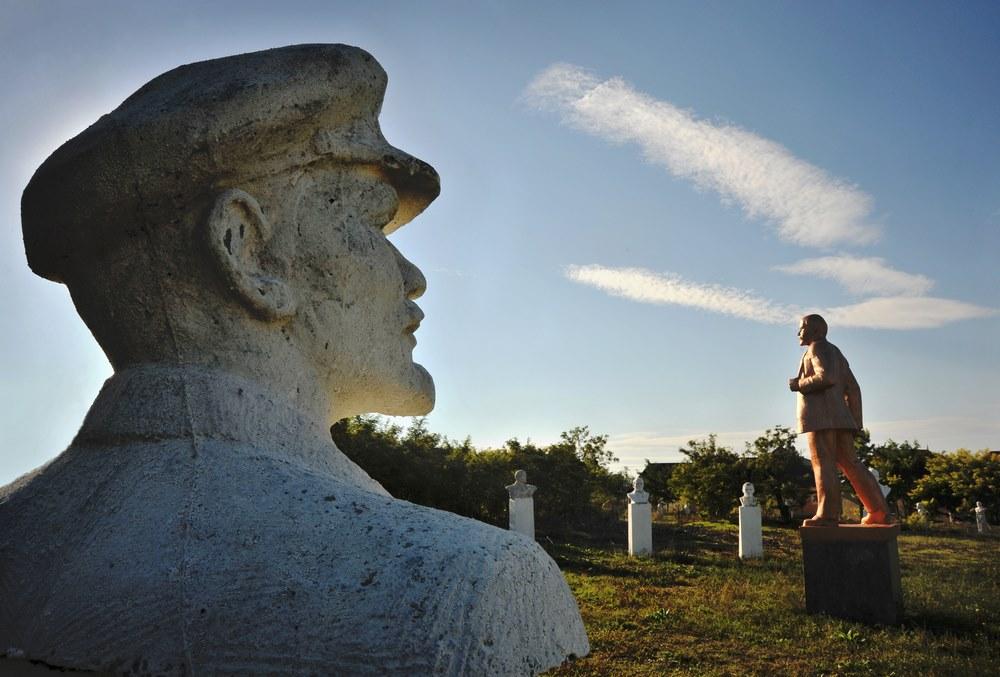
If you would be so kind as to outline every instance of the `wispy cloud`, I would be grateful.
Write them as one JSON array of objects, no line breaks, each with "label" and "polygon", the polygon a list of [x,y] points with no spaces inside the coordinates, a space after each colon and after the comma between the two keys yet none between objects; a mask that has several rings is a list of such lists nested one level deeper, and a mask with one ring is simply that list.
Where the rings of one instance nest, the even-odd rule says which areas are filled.
[{"label": "wispy cloud", "polygon": [[[687,458],[679,452],[681,448],[687,448],[689,440],[700,440],[707,439],[711,431],[692,431],[681,433],[674,431],[637,431],[610,435],[608,446],[620,460],[617,465],[640,471],[645,467],[645,461],[658,462],[682,462]],[[743,451],[745,442],[752,441],[766,431],[762,429],[747,431],[722,431],[716,433],[716,445],[731,448],[738,452]]]},{"label": "wispy cloud", "polygon": [[658,273],[639,268],[614,268],[597,265],[571,265],[564,269],[565,276],[572,281],[591,286],[612,295],[643,303],[685,306],[768,324],[792,324],[806,313],[819,312],[833,325],[844,327],[905,330],[937,328],[957,321],[995,316],[996,310],[959,301],[932,297],[895,296],[869,299],[857,304],[826,308],[785,305],[761,297],[748,290],[686,281],[676,274]]},{"label": "wispy cloud", "polygon": [[980,416],[944,416],[902,420],[869,421],[865,424],[871,432],[873,443],[880,444],[889,439],[899,442],[915,440],[934,451],[953,451],[960,447],[975,451],[986,449],[997,449],[997,441],[1000,437],[1000,423],[990,411],[982,411]]},{"label": "wispy cloud", "polygon": [[820,311],[831,325],[862,328],[912,330],[936,328],[959,321],[996,316],[997,310],[954,300],[931,297],[897,297],[872,298],[857,304],[830,308]]},{"label": "wispy cloud", "polygon": [[674,274],[660,274],[639,268],[611,268],[598,265],[570,265],[565,268],[565,276],[570,280],[595,287],[609,294],[645,303],[682,305],[771,324],[793,323],[800,315],[797,310],[770,302],[755,295],[751,292],[730,287],[689,282]]},{"label": "wispy cloud", "polygon": [[773,270],[795,275],[805,275],[834,280],[851,293],[868,296],[884,296],[889,295],[918,296],[926,293],[934,286],[934,281],[927,276],[899,271],[888,266],[884,259],[875,257],[861,258],[846,256],[828,256],[824,257],[805,259],[791,264],[775,266]]},{"label": "wispy cloud", "polygon": [[717,192],[725,201],[737,202],[748,216],[774,222],[781,238],[804,246],[827,246],[839,243],[865,244],[878,238],[878,230],[868,222],[873,200],[858,188],[791,154],[780,144],[733,125],[717,123],[695,117],[692,113],[638,91],[618,77],[602,81],[584,69],[571,64],[555,64],[538,74],[524,91],[524,100],[538,109],[556,111],[567,124],[610,141],[638,143],[648,161],[665,166],[674,176],[694,181],[699,187]]},{"label": "wispy cloud", "polygon": [[[866,426],[871,432],[873,442],[880,445],[890,438],[898,442],[915,440],[935,451],[952,451],[960,446],[973,450],[996,448],[996,441],[1000,435],[1000,424],[984,412],[984,416],[948,416],[886,421],[869,421]],[[711,431],[689,431],[666,430],[662,431],[634,431],[610,435],[608,446],[619,459],[618,466],[626,466],[637,471],[643,469],[646,460],[654,462],[679,462],[687,459],[679,450],[686,447],[691,439],[706,439]],[[738,452],[742,451],[746,442],[751,442],[766,431],[762,429],[743,431],[717,431],[717,444],[731,448]],[[802,437],[797,442],[800,453],[808,454]],[[789,410],[791,420],[795,407]],[[788,425],[793,426],[794,422],[789,420]]]}]

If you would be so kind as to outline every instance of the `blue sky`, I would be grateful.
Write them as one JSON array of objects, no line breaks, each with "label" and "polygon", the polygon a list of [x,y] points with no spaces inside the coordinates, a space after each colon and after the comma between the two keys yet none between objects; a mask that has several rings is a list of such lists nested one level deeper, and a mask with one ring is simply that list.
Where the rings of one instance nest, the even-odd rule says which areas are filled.
[{"label": "blue sky", "polygon": [[794,422],[794,399],[785,386],[799,359],[794,316],[806,310],[824,311],[863,388],[866,423],[875,439],[918,439],[935,449],[1000,447],[1000,296],[996,261],[1000,248],[1000,11],[994,3],[537,3],[255,3],[8,2],[0,6],[0,122],[0,271],[3,275],[0,402],[0,484],[44,462],[67,446],[110,367],[74,311],[65,288],[32,276],[23,259],[18,199],[31,174],[48,154],[157,74],[187,62],[294,43],[343,42],[364,47],[380,61],[391,77],[381,121],[388,140],[434,165],[442,176],[443,194],[422,216],[392,237],[429,278],[416,356],[436,379],[439,403],[429,419],[431,429],[487,447],[514,436],[544,443],[576,424],[608,434],[623,464],[640,469],[644,459],[673,460],[684,440],[714,432],[737,448],[767,427]]}]

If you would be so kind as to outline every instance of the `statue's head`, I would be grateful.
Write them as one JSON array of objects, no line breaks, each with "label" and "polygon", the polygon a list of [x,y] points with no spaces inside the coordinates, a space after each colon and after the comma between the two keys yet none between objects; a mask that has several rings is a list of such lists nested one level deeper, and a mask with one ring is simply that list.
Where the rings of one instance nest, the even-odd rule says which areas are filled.
[{"label": "statue's head", "polygon": [[515,484],[525,484],[527,480],[526,470],[521,469],[517,469],[514,474],[514,478]]},{"label": "statue's head", "polygon": [[755,489],[753,484],[749,482],[745,482],[742,488],[743,494],[744,496],[751,497],[755,495]]},{"label": "statue's head", "polygon": [[637,476],[634,480],[633,487],[636,492],[642,492],[644,489],[644,481],[641,476]]},{"label": "statue's head", "polygon": [[423,315],[414,302],[426,288],[422,273],[399,253],[386,236],[419,214],[439,193],[439,177],[429,165],[387,144],[377,122],[387,79],[380,65],[362,49],[341,45],[300,45],[185,65],[156,78],[49,157],[33,177],[22,198],[23,229],[28,263],[38,275],[67,284],[77,308],[116,370],[146,363],[196,364],[231,370],[271,382],[288,392],[318,392],[330,399],[330,420],[358,413],[423,414],[433,407],[434,389],[429,373],[412,361],[413,333]]},{"label": "statue's head", "polygon": [[816,341],[826,338],[828,327],[826,321],[819,314],[811,314],[801,317],[798,334],[800,345],[809,345]]}]

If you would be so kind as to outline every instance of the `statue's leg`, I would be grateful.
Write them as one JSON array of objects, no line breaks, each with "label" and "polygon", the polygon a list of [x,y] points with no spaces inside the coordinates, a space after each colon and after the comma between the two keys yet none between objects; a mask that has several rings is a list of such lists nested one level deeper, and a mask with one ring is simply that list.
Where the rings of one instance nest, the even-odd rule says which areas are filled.
[{"label": "statue's leg", "polygon": [[863,524],[885,524],[889,522],[888,506],[876,479],[861,463],[855,453],[853,432],[848,430],[830,431],[836,433],[836,457],[837,465],[850,482],[868,514],[862,521]]},{"label": "statue's leg", "polygon": [[821,430],[805,433],[814,475],[817,498],[817,511],[814,517],[803,521],[803,526],[834,526],[839,523],[841,503],[839,479],[837,473],[836,448],[836,430]]}]

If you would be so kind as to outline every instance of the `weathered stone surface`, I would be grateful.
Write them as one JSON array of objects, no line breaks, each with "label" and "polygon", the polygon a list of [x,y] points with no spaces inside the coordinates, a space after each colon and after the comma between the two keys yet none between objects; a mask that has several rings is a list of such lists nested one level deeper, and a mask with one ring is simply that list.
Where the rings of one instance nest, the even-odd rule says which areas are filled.
[{"label": "weathered stone surface", "polygon": [[387,144],[376,120],[387,78],[372,56],[344,45],[303,45],[183,66],[154,80],[46,160],[25,191],[22,214],[27,256],[36,273],[67,284],[77,308],[115,367],[72,445],[55,460],[0,490],[0,650],[14,656],[72,668],[164,674],[531,674],[590,650],[574,599],[556,565],[537,544],[504,530],[395,499],[332,445],[328,426],[341,417],[369,411],[416,415],[434,406],[433,381],[411,358],[424,278],[384,237],[423,210],[439,191],[435,170]]},{"label": "weathered stone surface", "polygon": [[842,525],[831,527],[800,527],[799,532],[802,541],[805,584],[806,608],[808,613],[821,613],[840,618],[887,625],[899,623],[902,617],[902,595],[897,540],[899,525],[881,526]]}]

